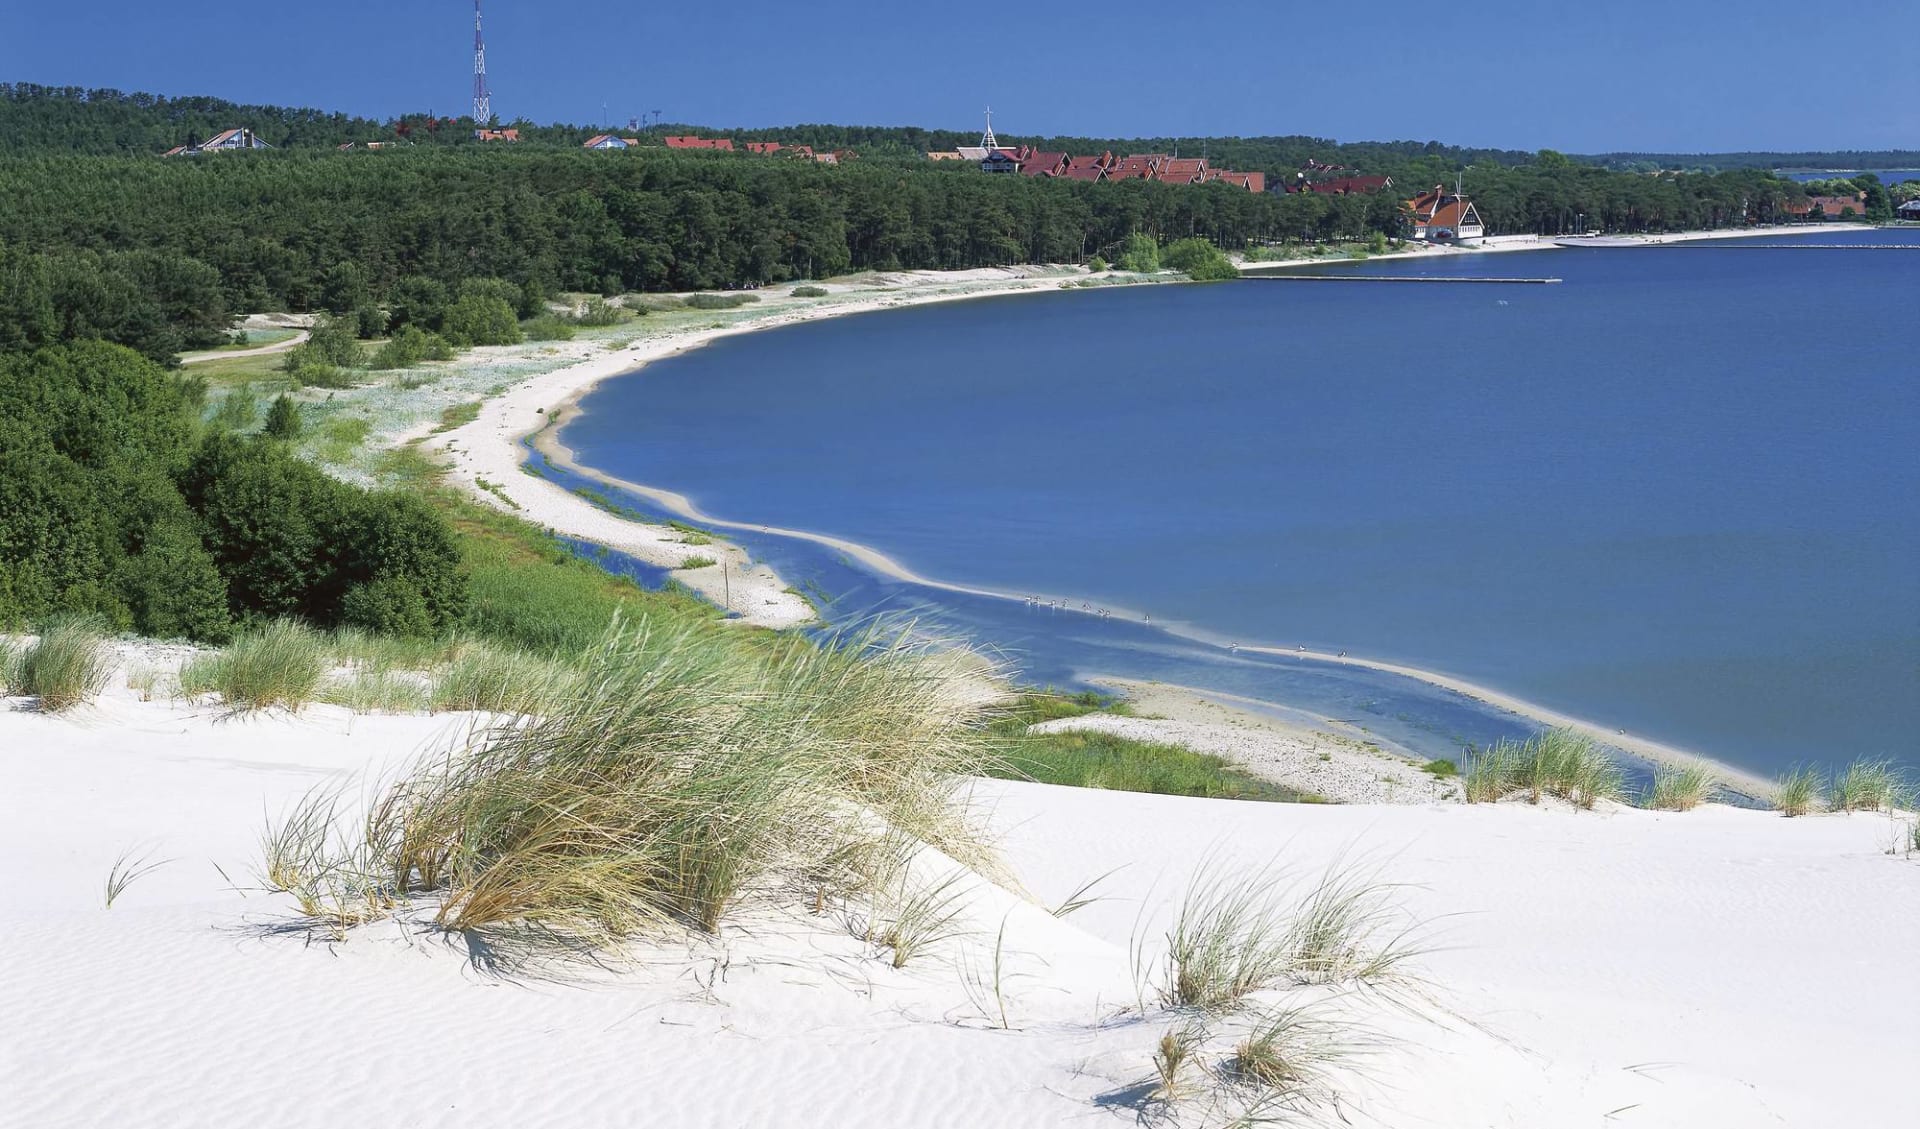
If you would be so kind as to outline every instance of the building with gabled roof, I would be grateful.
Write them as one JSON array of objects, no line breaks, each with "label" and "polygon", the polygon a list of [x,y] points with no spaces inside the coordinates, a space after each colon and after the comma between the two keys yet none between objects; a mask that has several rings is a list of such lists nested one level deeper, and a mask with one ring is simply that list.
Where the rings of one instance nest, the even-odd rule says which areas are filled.
[{"label": "building with gabled roof", "polygon": [[1484,238],[1485,227],[1471,200],[1463,195],[1445,192],[1443,185],[1419,195],[1405,205],[1411,216],[1414,239],[1436,242],[1459,242]]},{"label": "building with gabled roof", "polygon": [[1153,179],[1158,173],[1163,162],[1171,160],[1170,156],[1163,154],[1135,154],[1113,161],[1107,171],[1107,177],[1111,180],[1140,179]]},{"label": "building with gabled roof", "polygon": [[1288,192],[1309,192],[1332,195],[1369,194],[1393,187],[1392,177],[1384,176],[1352,176],[1320,181],[1298,180],[1286,186]]},{"label": "building with gabled roof", "polygon": [[601,134],[588,139],[582,147],[589,150],[624,150],[629,148],[629,142],[622,138],[609,134]]},{"label": "building with gabled roof", "polygon": [[178,146],[165,152],[162,156],[194,156],[206,153],[272,149],[271,145],[262,140],[249,128],[237,128],[223,131],[203,142]]},{"label": "building with gabled roof", "polygon": [[1210,169],[1206,158],[1188,159],[1170,157],[1163,160],[1155,171],[1154,179],[1164,183],[1185,184],[1195,184],[1204,181]]},{"label": "building with gabled roof", "polygon": [[476,129],[473,133],[473,139],[480,142],[503,142],[512,143],[520,141],[520,136],[518,128],[498,129],[484,129]]},{"label": "building with gabled roof", "polygon": [[1069,156],[1064,152],[1027,151],[1022,160],[1020,170],[1023,175],[1055,177],[1063,173],[1068,166]]},{"label": "building with gabled roof", "polygon": [[1253,193],[1264,193],[1266,189],[1265,175],[1262,171],[1244,172],[1221,169],[1209,169],[1203,178],[1203,182],[1220,182],[1243,188]]},{"label": "building with gabled roof", "polygon": [[669,149],[734,151],[733,141],[729,138],[708,139],[695,136],[671,136],[664,139],[666,145]]}]

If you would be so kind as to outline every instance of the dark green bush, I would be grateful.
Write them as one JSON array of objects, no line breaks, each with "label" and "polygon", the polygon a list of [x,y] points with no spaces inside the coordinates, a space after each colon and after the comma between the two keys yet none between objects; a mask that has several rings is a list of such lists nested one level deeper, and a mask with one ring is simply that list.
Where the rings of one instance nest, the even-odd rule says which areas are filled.
[{"label": "dark green bush", "polygon": [[576,324],[587,327],[605,327],[614,325],[624,320],[625,315],[622,309],[601,298],[596,297],[588,301],[573,319]]},{"label": "dark green bush", "polygon": [[793,297],[808,298],[816,298],[828,296],[829,291],[822,287],[810,285],[802,285],[794,288],[791,293]]},{"label": "dark green bush", "polygon": [[689,308],[705,310],[718,310],[735,309],[759,300],[758,296],[750,293],[699,293],[687,296],[684,303]]},{"label": "dark green bush", "polygon": [[376,352],[369,365],[376,370],[396,370],[409,368],[425,361],[446,360],[452,356],[452,348],[439,334],[420,329],[417,325],[407,324],[395,331],[391,339]]},{"label": "dark green bush", "polygon": [[303,422],[298,405],[287,394],[281,394],[272,403],[262,429],[262,434],[270,438],[290,442],[299,438],[303,430]]},{"label": "dark green bush", "polygon": [[481,294],[465,294],[447,309],[441,333],[451,345],[461,348],[477,346],[518,344],[523,337],[514,308],[502,298]]},{"label": "dark green bush", "polygon": [[555,315],[549,313],[524,322],[521,327],[525,338],[532,341],[555,341],[572,339],[576,332],[573,324]]}]

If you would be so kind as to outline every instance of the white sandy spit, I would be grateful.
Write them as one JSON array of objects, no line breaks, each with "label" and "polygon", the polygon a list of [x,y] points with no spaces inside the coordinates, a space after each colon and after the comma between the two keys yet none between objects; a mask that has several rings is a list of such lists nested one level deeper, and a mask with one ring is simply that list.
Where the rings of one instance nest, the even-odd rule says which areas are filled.
[{"label": "white sandy spit", "polygon": [[[726,542],[687,547],[682,531],[615,516],[551,482],[521,473],[525,438],[561,424],[578,400],[603,380],[729,335],[886,308],[1050,289],[1067,276],[1086,274],[1073,268],[1018,267],[950,272],[904,272],[859,277],[858,281],[820,284],[829,295],[810,304],[788,305],[760,316],[644,337],[616,351],[596,350],[580,361],[585,345],[555,350],[564,363],[486,399],[474,422],[427,437],[427,445],[450,456],[451,478],[487,504],[512,508],[520,517],[563,534],[597,542],[657,566],[677,569],[692,556],[714,560],[714,565],[676,573],[679,580],[748,623],[777,629],[811,622],[814,610],[769,567],[753,563],[744,550]],[[724,414],[713,421],[714,442],[726,443]],[[396,439],[405,441],[427,433],[425,427]]]},{"label": "white sandy spit", "polygon": [[[1300,1123],[1404,1127],[1866,1126],[1905,1120],[1920,978],[1910,947],[1920,932],[1920,861],[1889,853],[1899,823],[1871,815],[1798,818],[1712,806],[1686,814],[1582,813],[1509,805],[1273,806],[982,782],[1008,864],[1032,898],[973,881],[958,935],[899,971],[836,918],[776,900],[746,909],[716,940],[665,938],[603,966],[488,965],[485,948],[402,916],[333,940],[299,920],[289,898],[254,890],[260,827],[317,783],[342,782],[352,795],[462,722],[459,717],[353,717],[334,709],[242,717],[135,697],[118,677],[101,703],[58,718],[0,699],[0,851],[7,895],[0,915],[0,1124],[10,1126],[390,1126],[963,1127],[1222,1123],[1203,1072],[1192,1074],[1193,1096],[1170,1107],[1146,1101],[1154,1043],[1180,1020],[1138,989],[1128,952],[1137,939],[1155,965],[1172,904],[1203,859],[1281,864],[1304,878],[1342,857],[1375,865],[1430,946],[1394,997],[1354,990],[1327,1007],[1372,1031],[1372,1054],[1335,1073],[1340,1106],[1310,1110]],[[104,907],[103,882],[126,851],[165,862]],[[1095,904],[1061,920],[1043,910],[1103,873]],[[982,987],[1003,923],[1003,1010]],[[1219,1020],[1203,1067],[1218,1067],[1238,1021]],[[1287,989],[1258,997],[1267,1006],[1323,999],[1325,989]]]}]

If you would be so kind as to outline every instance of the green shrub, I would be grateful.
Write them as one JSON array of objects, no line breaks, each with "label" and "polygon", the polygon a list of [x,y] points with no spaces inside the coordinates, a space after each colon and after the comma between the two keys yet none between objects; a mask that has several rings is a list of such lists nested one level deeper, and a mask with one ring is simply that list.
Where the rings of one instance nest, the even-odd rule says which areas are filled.
[{"label": "green shrub", "polygon": [[1087,263],[1088,269],[1092,272],[1097,273],[1106,271],[1110,269],[1110,264],[1102,256],[1095,255]]},{"label": "green shrub", "polygon": [[526,339],[532,341],[552,341],[571,340],[575,335],[575,328],[573,324],[550,313],[529,320],[523,323],[521,328]]},{"label": "green shrub", "polygon": [[1238,277],[1238,271],[1224,254],[1207,240],[1195,237],[1180,240],[1170,245],[1161,253],[1160,262],[1163,267],[1184,272],[1197,281],[1223,280]]},{"label": "green shrub", "polygon": [[252,431],[259,421],[259,408],[250,384],[244,383],[232,389],[223,397],[210,422],[215,427],[236,432]]},{"label": "green shrub", "polygon": [[598,296],[587,301],[582,308],[572,319],[575,324],[587,327],[606,327],[618,324],[624,320],[625,315],[621,308]]},{"label": "green shrub", "polygon": [[357,337],[364,340],[370,340],[380,337],[386,332],[388,324],[388,315],[376,306],[370,304],[357,307],[352,313]]},{"label": "green shrub", "polygon": [[749,293],[732,292],[728,293],[700,293],[687,296],[684,304],[689,308],[704,310],[721,310],[734,309],[759,301],[758,295]]},{"label": "green shrub", "polygon": [[1153,237],[1143,232],[1133,232],[1126,241],[1124,249],[1117,262],[1119,270],[1141,273],[1151,273],[1159,270],[1161,266],[1159,245]]},{"label": "green shrub", "polygon": [[337,368],[356,368],[362,365],[364,357],[358,338],[356,324],[343,319],[324,317],[318,319],[310,331],[309,339],[286,354],[282,365],[287,372],[296,374],[304,367],[325,365]]},{"label": "green shrub", "polygon": [[1445,779],[1454,777],[1458,775],[1458,766],[1453,760],[1445,759],[1434,759],[1422,766],[1423,771],[1437,778]]},{"label": "green shrub", "polygon": [[316,361],[303,361],[299,366],[289,370],[289,377],[294,387],[313,387],[331,389],[344,389],[353,387],[356,381],[349,371]]},{"label": "green shrub", "polygon": [[424,362],[450,359],[453,354],[452,347],[439,334],[424,330],[415,325],[402,325],[375,354],[369,366],[379,370],[403,370]]},{"label": "green shrub", "polygon": [[303,423],[298,405],[289,395],[283,393],[273,401],[262,429],[262,434],[270,438],[289,442],[299,439],[303,429]]},{"label": "green shrub", "polygon": [[442,334],[451,345],[459,348],[516,344],[524,339],[514,307],[501,298],[469,292],[456,300],[446,311],[443,322]]},{"label": "green shrub", "polygon": [[399,577],[388,576],[350,588],[342,599],[341,626],[389,635],[408,637],[429,637],[435,635],[439,626],[417,585]]},{"label": "green shrub", "polygon": [[190,514],[176,501],[177,512],[157,520],[143,532],[138,550],[124,559],[114,572],[115,591],[129,612],[131,626],[146,636],[167,639],[190,639],[205,642],[224,642],[231,634],[227,584],[193,526]]},{"label": "green shrub", "polygon": [[110,673],[110,661],[106,653],[99,619],[91,616],[65,616],[50,621],[36,641],[23,649],[12,664],[16,672],[12,679],[20,693],[38,698],[39,708],[47,712],[60,712],[90,701],[104,689]]},{"label": "green shrub", "polygon": [[296,622],[281,619],[261,628],[242,633],[225,651],[193,659],[183,666],[180,676],[182,690],[194,695],[216,691],[227,706],[238,711],[279,707],[296,710],[313,701],[331,663],[326,637]]},{"label": "green shrub", "polygon": [[811,285],[802,285],[794,288],[791,293],[793,297],[804,298],[818,298],[828,296],[829,291],[823,287]]}]

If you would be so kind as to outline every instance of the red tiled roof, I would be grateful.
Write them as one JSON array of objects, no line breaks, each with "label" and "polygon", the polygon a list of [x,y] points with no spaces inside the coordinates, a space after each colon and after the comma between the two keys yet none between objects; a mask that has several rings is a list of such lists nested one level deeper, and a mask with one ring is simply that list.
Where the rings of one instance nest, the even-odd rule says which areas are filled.
[{"label": "red tiled roof", "polygon": [[1058,175],[1063,178],[1079,181],[1098,181],[1106,177],[1106,171],[1098,166],[1089,165],[1077,167],[1069,167]]},{"label": "red tiled roof", "polygon": [[733,151],[734,147],[731,138],[706,139],[695,136],[681,136],[664,138],[667,147],[673,149],[692,149]]},{"label": "red tiled roof", "polygon": [[1074,156],[1068,158],[1067,171],[1087,169],[1105,169],[1113,163],[1113,157],[1110,151],[1097,156]]},{"label": "red tiled roof", "polygon": [[1028,151],[1023,158],[1021,172],[1029,176],[1056,176],[1066,169],[1069,158],[1065,152],[1050,152]]},{"label": "red tiled roof", "polygon": [[1300,190],[1309,191],[1317,193],[1342,195],[1371,193],[1391,186],[1392,182],[1390,177],[1382,176],[1352,176],[1317,182],[1305,183],[1300,186]]},{"label": "red tiled roof", "polygon": [[745,148],[750,152],[761,154],[770,154],[779,152],[783,147],[781,143],[764,141],[756,142],[745,142]]}]

